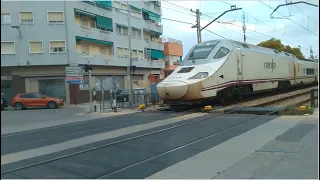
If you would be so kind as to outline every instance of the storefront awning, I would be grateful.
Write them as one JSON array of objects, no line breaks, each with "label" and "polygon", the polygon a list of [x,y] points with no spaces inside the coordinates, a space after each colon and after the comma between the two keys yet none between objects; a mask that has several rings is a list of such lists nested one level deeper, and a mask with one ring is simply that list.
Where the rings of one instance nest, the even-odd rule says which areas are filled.
[{"label": "storefront awning", "polygon": [[76,41],[83,41],[81,40],[89,41],[95,43],[109,46],[113,46],[113,42],[105,41],[103,41],[95,39],[88,38],[76,36]]},{"label": "storefront awning", "polygon": [[142,12],[148,13],[150,19],[158,22],[161,22],[161,16],[152,12],[149,11],[145,9],[142,9]]},{"label": "storefront awning", "polygon": [[130,7],[138,11],[143,11],[141,9],[131,5],[129,5]]},{"label": "storefront awning", "polygon": [[96,16],[96,20],[97,26],[102,27],[100,28],[105,28],[105,29],[113,31],[113,23],[111,18],[104,17],[100,16]]},{"label": "storefront awning", "polygon": [[95,14],[80,10],[75,8],[74,11],[76,14],[87,15],[85,16],[92,17],[96,17],[96,15]]},{"label": "storefront awning", "polygon": [[108,8],[112,8],[112,2],[110,1],[95,1],[96,3],[97,4],[103,7]]},{"label": "storefront awning", "polygon": [[148,29],[143,28],[145,29],[143,29],[144,32],[148,32],[150,34],[158,36],[162,35],[162,33],[158,32]]},{"label": "storefront awning", "polygon": [[159,58],[157,59],[161,58],[164,58],[164,54],[163,51],[159,50],[157,50],[151,49],[151,57],[154,58]]}]

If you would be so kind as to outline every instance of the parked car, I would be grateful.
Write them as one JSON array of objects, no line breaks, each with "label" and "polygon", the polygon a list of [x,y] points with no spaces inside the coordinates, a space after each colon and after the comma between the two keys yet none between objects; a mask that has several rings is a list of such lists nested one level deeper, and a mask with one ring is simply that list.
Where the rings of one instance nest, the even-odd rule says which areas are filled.
[{"label": "parked car", "polygon": [[124,89],[120,90],[117,90],[117,94],[116,92],[117,98],[117,102],[128,102],[129,100],[129,94],[128,90]]},{"label": "parked car", "polygon": [[29,107],[47,107],[53,109],[64,105],[64,100],[60,98],[55,97],[51,97],[38,93],[27,93],[23,94],[18,94],[12,99],[11,106],[15,108],[17,110],[25,109]]},{"label": "parked car", "polygon": [[8,104],[5,98],[4,98],[2,94],[1,95],[1,110],[4,110],[7,106],[8,108]]}]

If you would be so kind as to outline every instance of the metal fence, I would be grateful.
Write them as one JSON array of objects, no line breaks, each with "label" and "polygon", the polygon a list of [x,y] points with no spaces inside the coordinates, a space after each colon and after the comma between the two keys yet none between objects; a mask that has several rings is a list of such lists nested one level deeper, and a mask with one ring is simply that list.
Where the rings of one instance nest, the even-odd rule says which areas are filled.
[{"label": "metal fence", "polygon": [[[128,108],[129,106],[129,95],[118,95],[115,97],[111,96],[113,95],[109,95],[105,97],[104,98],[104,99],[100,101],[100,112],[111,110],[115,110],[113,109],[114,105],[112,104],[116,104],[116,108],[119,109]],[[148,107],[149,106],[155,106],[161,103],[161,98],[160,98],[158,93],[146,93],[142,94],[140,93],[136,93],[138,94],[134,94],[133,101],[133,106],[136,107],[140,105],[140,104],[144,104]]]}]

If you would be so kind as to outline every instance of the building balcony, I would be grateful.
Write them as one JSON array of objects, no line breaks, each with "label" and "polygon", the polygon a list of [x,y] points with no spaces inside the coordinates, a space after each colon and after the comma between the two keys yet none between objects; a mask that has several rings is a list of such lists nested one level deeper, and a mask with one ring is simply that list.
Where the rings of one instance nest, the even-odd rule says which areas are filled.
[{"label": "building balcony", "polygon": [[76,24],[76,28],[77,27],[75,31],[75,35],[83,37],[86,37],[94,39],[106,40],[110,39],[111,35],[112,32],[92,27],[84,26]]},{"label": "building balcony", "polygon": [[[127,67],[129,63],[129,58],[127,57],[112,56],[92,55],[86,55],[81,53],[77,53],[78,64],[82,64],[101,65],[114,66],[118,66]],[[164,61],[160,60],[151,60],[136,58],[132,58],[132,64],[137,67],[144,68],[157,68],[161,69],[165,67],[165,65]]]},{"label": "building balcony", "polygon": [[144,4],[145,8],[152,12],[157,13],[155,14],[160,14],[161,16],[162,12],[161,5],[161,1],[144,1]]},{"label": "building balcony", "polygon": [[146,44],[147,42],[147,47],[151,49],[154,49],[163,51],[164,49],[164,44],[163,46],[162,40],[163,39],[159,38],[154,40],[153,41],[149,39],[145,39]]},{"label": "building balcony", "polygon": [[113,31],[113,21],[112,19],[107,17],[101,16],[84,11],[77,9],[74,10],[75,16],[75,30],[76,36],[86,37],[94,39],[106,40],[110,38],[110,35]]},{"label": "building balcony", "polygon": [[21,54],[23,53],[17,54],[8,55],[2,54],[1,57],[1,67],[20,66],[28,66],[47,65],[63,65],[68,64],[68,59],[67,54],[68,52],[64,53],[55,53],[49,54],[45,53],[33,54]]},{"label": "building balcony", "polygon": [[161,22],[152,21],[148,20],[145,20],[146,26],[146,28],[153,31],[158,32],[161,34],[163,33],[163,26]]}]

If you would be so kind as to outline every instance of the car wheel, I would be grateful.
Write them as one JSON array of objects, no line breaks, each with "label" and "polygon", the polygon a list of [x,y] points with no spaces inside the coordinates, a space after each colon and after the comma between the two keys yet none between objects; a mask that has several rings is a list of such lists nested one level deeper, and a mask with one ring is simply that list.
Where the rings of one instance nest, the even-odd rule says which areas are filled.
[{"label": "car wheel", "polygon": [[14,107],[15,107],[15,110],[23,110],[25,108],[22,103],[18,102],[19,103],[16,103]]},{"label": "car wheel", "polygon": [[47,106],[51,109],[55,109],[57,106],[55,102],[51,101],[47,103],[49,104]]}]

